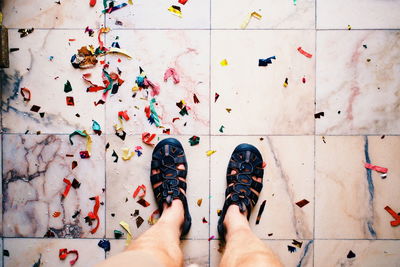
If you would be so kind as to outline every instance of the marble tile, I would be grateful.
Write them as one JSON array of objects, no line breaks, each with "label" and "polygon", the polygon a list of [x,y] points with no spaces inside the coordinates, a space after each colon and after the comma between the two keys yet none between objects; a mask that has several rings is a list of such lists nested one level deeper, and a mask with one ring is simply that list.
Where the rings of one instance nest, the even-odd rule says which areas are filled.
[{"label": "marble tile", "polygon": [[[115,12],[106,15],[106,22],[108,27],[115,28],[122,28],[159,29],[208,29],[210,26],[210,1],[189,1],[184,5],[179,4],[177,1],[152,0],[154,1],[134,1],[134,5],[129,5]],[[168,9],[172,5],[180,6],[182,14],[182,18],[171,13]],[[124,25],[117,25],[115,21],[120,21]]]},{"label": "marble tile", "polygon": [[4,18],[3,22],[6,27],[11,28],[80,28],[84,29],[86,26],[98,28],[104,23],[104,16],[101,11],[102,11],[100,2],[93,8],[89,6],[89,1],[74,0],[62,1],[58,1],[62,4],[58,4],[53,0],[29,1],[19,0],[3,1],[2,8]]},{"label": "marble tile", "polygon": [[347,29],[347,25],[351,25],[352,29],[377,29],[400,28],[400,3],[398,0],[388,1],[381,1],[367,0],[363,1],[351,0],[339,0],[335,1],[318,1],[317,8],[317,27],[320,29]]},{"label": "marble tile", "polygon": [[[301,248],[292,253],[288,252],[288,246],[292,246],[292,240],[267,240],[269,241],[264,241],[265,245],[269,247],[278,257],[281,261],[284,266],[289,267],[301,266],[305,267],[309,267],[313,266],[313,240],[296,240],[303,243]],[[217,240],[213,240],[210,244],[210,266],[218,266],[223,254],[223,249]],[[318,266],[323,266],[322,264]]]},{"label": "marble tile", "polygon": [[[394,267],[399,265],[400,259],[400,251],[399,240],[377,240],[373,241],[369,240],[315,240],[315,266],[324,266],[328,267],[339,266],[361,266],[365,267],[382,266],[389,266]],[[347,256],[350,250],[357,256],[353,258],[348,259]]]},{"label": "marble tile", "polygon": [[[28,129],[32,134],[39,130],[43,133],[70,133],[78,129],[84,129],[91,130],[92,120],[94,119],[104,127],[104,108],[102,104],[95,107],[93,103],[101,98],[101,93],[86,93],[87,84],[82,79],[82,73],[93,73],[93,81],[101,84],[101,67],[97,65],[94,69],[82,70],[73,68],[70,62],[71,56],[76,53],[79,48],[91,44],[98,47],[97,38],[88,36],[83,30],[36,30],[26,37],[20,38],[17,30],[10,30],[9,35],[9,47],[21,49],[10,54],[10,68],[1,70],[2,88],[2,127],[4,132],[11,133],[25,133]],[[28,88],[32,94],[30,102],[23,101],[20,91],[22,87]],[[40,112],[45,112],[43,119],[39,114],[30,110],[33,105],[41,106]],[[64,93],[64,85],[68,79],[73,87],[72,92]],[[67,106],[66,96],[74,97],[75,106]],[[69,42],[70,37],[77,40]],[[55,57],[52,61],[48,58],[51,56]],[[80,117],[75,116],[78,112]]]},{"label": "marble tile", "polygon": [[97,246],[99,240],[93,239],[41,239],[19,238],[4,238],[4,249],[8,250],[10,254],[10,257],[4,257],[4,266],[32,266],[40,260],[40,266],[71,266],[69,262],[74,259],[75,255],[70,253],[64,261],[59,259],[59,249],[67,248],[68,250],[77,250],[79,254],[79,257],[77,261],[73,266],[75,267],[92,266],[97,263],[103,261],[105,256],[104,250]]},{"label": "marble tile", "polygon": [[[99,210],[100,226],[95,234],[89,233],[93,227],[85,223],[84,218],[94,208],[94,201],[88,199],[99,194],[102,202],[104,200],[103,189],[105,185],[104,172],[104,137],[92,136],[92,156],[88,159],[80,159],[79,151],[85,150],[86,140],[81,137],[73,137],[74,146],[70,145],[67,135],[3,135],[3,234],[7,237],[43,237],[50,228],[57,237],[104,237],[104,209],[101,205]],[[75,177],[82,185],[77,189],[72,188],[66,198],[62,201],[61,196],[66,186],[62,178],[66,178],[72,181]],[[78,166],[72,170],[71,165],[73,160],[77,161]],[[62,212],[58,218],[52,216],[55,211]],[[71,217],[80,209],[81,213],[75,218]],[[74,157],[69,157],[65,155],[70,153]]]},{"label": "marble tile", "polygon": [[[115,229],[123,231],[119,224],[122,220],[129,223],[134,238],[136,238],[142,233],[151,227],[147,221],[152,212],[157,209],[150,181],[150,165],[153,148],[142,143],[141,136],[136,135],[134,136],[127,136],[124,142],[118,136],[108,136],[106,141],[110,143],[110,147],[106,154],[107,191],[106,195],[107,199],[107,213],[106,211],[107,224],[106,235],[110,238],[114,236],[113,232]],[[208,215],[209,209],[208,201],[209,191],[209,160],[204,153],[208,150],[209,144],[208,137],[204,136],[200,136],[200,144],[196,146],[190,146],[188,142],[189,136],[172,136],[178,139],[184,147],[188,163],[187,192],[189,208],[192,218],[192,226],[190,231],[186,238],[191,239],[208,239],[208,224],[202,222],[203,216],[209,221]],[[145,198],[151,205],[148,207],[144,208],[133,199],[133,191],[141,184],[145,185],[147,189],[147,194]],[[139,157],[136,155],[128,161],[122,160],[122,156],[121,149],[126,148],[133,150],[138,145],[143,146],[143,154]],[[138,230],[136,223],[136,218],[132,215],[135,211],[138,208],[140,216],[145,220]],[[119,157],[118,162],[114,164],[112,154],[114,149]],[[201,207],[196,204],[199,198],[203,199]],[[160,139],[163,139],[170,136],[161,136]]]},{"label": "marble tile", "polygon": [[[280,239],[313,238],[313,191],[314,183],[313,168],[314,138],[310,136],[302,136],[292,137],[284,136],[264,137],[263,142],[257,137],[242,136],[244,137],[231,136],[227,137],[211,137],[211,149],[218,151],[211,156],[211,222],[210,227],[211,235],[217,236],[218,209],[222,209],[224,200],[224,194],[226,186],[226,169],[231,154],[236,146],[241,143],[248,143],[258,147],[267,165],[264,175],[264,186],[257,204],[250,219],[251,228],[260,239]],[[256,215],[263,200],[266,200],[266,206],[259,225],[255,225]],[[301,209],[295,203],[305,198],[311,202]],[[269,237],[270,233],[274,234]]]},{"label": "marble tile", "polygon": [[317,70],[316,112],[325,112],[324,117],[316,120],[316,131],[320,134],[400,134],[400,117],[398,116],[400,103],[400,93],[398,89],[400,85],[400,73],[399,64],[400,56],[398,52],[400,48],[400,31],[319,31],[317,35],[317,55],[318,59]]},{"label": "marble tile", "polygon": [[[387,205],[397,212],[400,212],[400,206],[398,202],[398,189],[400,185],[399,177],[400,173],[398,161],[400,154],[400,136],[387,136],[383,139],[375,136],[364,137],[360,136],[336,137],[330,136],[325,138],[325,144],[320,136],[316,138],[316,199],[315,238],[366,239],[400,239],[400,233],[397,228],[390,225],[392,218],[384,209]],[[387,179],[382,179],[379,173],[365,169],[363,164],[370,160],[371,164],[385,167],[389,169]]]},{"label": "marble tile", "polygon": [[[198,266],[207,267],[209,266],[209,242],[206,240],[185,240],[181,242],[181,248],[183,252],[184,256],[184,266],[188,266],[192,264],[197,264]],[[109,253],[107,253],[107,258],[113,256],[117,255],[119,253],[124,251],[125,245],[125,240],[110,240],[111,245],[111,249]]]},{"label": "marble tile", "polygon": [[212,0],[212,17],[211,24],[213,29],[241,29],[241,27],[248,15],[255,11],[262,15],[262,19],[259,20],[252,18],[247,26],[247,29],[314,29],[315,25],[315,0],[297,1],[295,6],[294,1],[284,1],[274,0],[270,1],[256,0],[246,0],[233,2],[228,0]]},{"label": "marble tile", "polygon": [[[108,46],[115,41],[119,42],[121,48],[128,50],[133,56],[132,60],[122,58],[120,64],[117,57],[110,59],[110,68],[116,70],[117,66],[122,72],[122,76],[125,80],[116,95],[110,97],[106,105],[107,111],[107,133],[114,133],[114,124],[118,123],[118,111],[127,110],[131,119],[124,123],[126,133],[140,134],[145,131],[150,132],[162,133],[162,129],[150,124],[147,119],[144,110],[152,98],[149,94],[150,89],[139,91],[134,99],[132,89],[135,85],[136,78],[139,74],[139,66],[144,70],[149,80],[160,85],[160,94],[155,97],[157,103],[155,107],[158,114],[161,118],[161,125],[171,130],[171,134],[189,134],[200,135],[209,133],[209,33],[204,31],[196,31],[122,30],[114,30],[107,37]],[[163,79],[164,73],[169,68],[175,68],[180,77],[180,83],[174,84],[171,77],[166,83]],[[183,99],[189,108],[188,115],[183,116],[179,114],[180,109],[175,104]],[[194,93],[201,103],[194,104]],[[180,119],[173,122],[173,118]],[[159,45],[162,39],[162,46]]]},{"label": "marble tile", "polygon": [[[308,59],[296,50],[300,46],[309,53],[314,53],[314,31],[226,31],[212,31],[211,82],[213,99],[216,92],[220,95],[219,100],[211,105],[211,134],[220,134],[219,130],[221,125],[225,125],[224,134],[240,135],[245,134],[255,135],[268,134],[293,134],[297,135],[314,133],[314,71],[315,63],[314,58]],[[276,60],[272,60],[272,64],[265,67],[258,67],[259,58],[267,58],[275,55]],[[220,62],[225,58],[228,62],[228,66],[221,66]],[[283,84],[287,77],[289,86],[285,88]],[[306,76],[306,84],[302,83],[302,76]],[[232,108],[231,113],[226,112],[226,108]]]}]

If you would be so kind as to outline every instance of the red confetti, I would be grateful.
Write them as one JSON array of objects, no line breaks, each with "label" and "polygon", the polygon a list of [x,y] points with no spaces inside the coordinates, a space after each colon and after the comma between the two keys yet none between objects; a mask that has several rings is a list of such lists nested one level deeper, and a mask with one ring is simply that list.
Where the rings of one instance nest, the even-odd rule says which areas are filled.
[{"label": "red confetti", "polygon": [[55,212],[51,215],[55,218],[59,217],[61,214],[61,212],[57,211]]},{"label": "red confetti", "polygon": [[381,173],[387,173],[388,171],[388,169],[383,167],[378,166],[367,163],[365,163],[365,168],[369,169],[374,170]]},{"label": "red confetti", "polygon": [[263,161],[262,166],[263,170],[267,165],[266,162]]},{"label": "red confetti", "polygon": [[200,103],[200,102],[197,96],[196,95],[195,93],[193,96],[194,102],[195,104]]},{"label": "red confetti", "polygon": [[77,40],[75,39],[69,39],[70,42],[75,41]]},{"label": "red confetti", "polygon": [[183,5],[185,5],[186,4],[188,0],[179,0],[179,3]]},{"label": "red confetti", "polygon": [[303,84],[307,83],[306,82],[306,78],[304,76],[302,79]]},{"label": "red confetti", "polygon": [[146,187],[143,183],[142,185],[139,185],[136,189],[133,194],[133,198],[136,198],[137,196],[141,199],[145,197],[146,195]]},{"label": "red confetti", "polygon": [[150,142],[156,137],[156,134],[151,134],[147,132],[144,132],[142,135],[142,139],[143,143],[147,144],[148,145],[154,145],[154,144]]},{"label": "red confetti", "polygon": [[106,103],[105,102],[105,100],[104,102],[101,98],[97,103],[95,102],[94,101],[94,105],[97,106],[101,104],[101,105]]},{"label": "red confetti", "polygon": [[63,198],[67,198],[66,197],[68,194],[70,190],[72,184],[71,183],[68,179],[64,178],[63,181],[65,184],[66,182],[66,187],[63,193],[62,194]]},{"label": "red confetti", "polygon": [[180,82],[180,78],[178,74],[174,68],[171,68],[167,69],[164,75],[164,82],[168,82],[167,81],[172,75],[174,83],[174,84],[178,84]]},{"label": "red confetti", "polygon": [[72,164],[72,169],[76,168],[78,164],[77,165],[77,161],[73,161]]},{"label": "red confetti", "polygon": [[164,128],[163,133],[166,134],[170,135],[170,129],[165,129]]},{"label": "red confetti", "polygon": [[204,223],[208,223],[208,222],[205,217],[203,217],[202,222]]},{"label": "red confetti", "polygon": [[107,87],[97,85],[91,82],[89,79],[91,76],[91,74],[89,73],[85,73],[87,74],[83,74],[82,77],[86,82],[90,84],[91,85],[87,88],[87,92],[96,92],[104,89]]},{"label": "red confetti", "polygon": [[390,222],[391,226],[395,227],[396,226],[400,225],[400,215],[395,212],[388,206],[387,205],[384,209],[396,220]]},{"label": "red confetti", "polygon": [[93,212],[89,212],[88,215],[89,218],[97,221],[97,226],[90,231],[93,235],[97,231],[100,224],[100,220],[98,215],[98,211],[100,206],[100,198],[99,196],[95,196],[94,198],[95,202],[94,209],[93,207]]},{"label": "red confetti", "polygon": [[310,54],[305,51],[300,47],[299,46],[297,50],[302,54],[308,58],[311,58],[312,56],[312,54]]},{"label": "red confetti", "polygon": [[119,111],[118,113],[118,117],[121,118],[126,119],[124,120],[129,121],[130,118],[127,113],[127,110],[123,111]]},{"label": "red confetti", "polygon": [[91,7],[94,7],[96,4],[96,0],[90,0],[89,4],[90,4]]},{"label": "red confetti", "polygon": [[74,98],[70,96],[67,96],[66,98],[66,102],[68,106],[74,106]]},{"label": "red confetti", "polygon": [[21,88],[20,91],[22,96],[25,102],[26,101],[30,101],[31,99],[31,93],[29,89],[27,88]]},{"label": "red confetti", "polygon": [[173,118],[172,122],[174,123],[176,120],[180,120],[180,118],[178,117],[174,117],[176,118]]},{"label": "red confetti", "polygon": [[77,261],[79,258],[79,254],[77,250],[72,250],[68,251],[67,248],[64,248],[59,250],[59,259],[61,260],[65,260],[68,254],[75,254],[76,256],[76,258],[70,261],[70,265],[74,265]]},{"label": "red confetti", "polygon": [[119,57],[117,61],[119,62],[117,63],[121,63],[121,61],[122,61]]}]

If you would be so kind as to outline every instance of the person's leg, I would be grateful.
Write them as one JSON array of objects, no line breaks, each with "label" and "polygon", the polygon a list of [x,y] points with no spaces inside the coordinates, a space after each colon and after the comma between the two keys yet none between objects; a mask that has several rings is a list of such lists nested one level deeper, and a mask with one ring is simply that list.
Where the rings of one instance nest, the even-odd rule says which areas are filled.
[{"label": "person's leg", "polygon": [[183,266],[183,255],[179,246],[180,240],[181,228],[184,218],[184,214],[182,202],[179,200],[173,200],[172,204],[168,207],[165,205],[161,216],[157,223],[130,244],[125,251],[108,259],[96,267],[109,267],[113,266],[124,267],[136,267],[164,266],[168,267],[173,266]]},{"label": "person's leg", "polygon": [[224,222],[224,224],[227,230],[226,235],[226,246],[220,265],[222,267],[232,267],[236,266],[247,267],[247,266],[256,267],[262,266],[279,267],[283,266],[277,257],[251,230],[245,214],[240,212],[238,205],[231,205],[228,209]]}]

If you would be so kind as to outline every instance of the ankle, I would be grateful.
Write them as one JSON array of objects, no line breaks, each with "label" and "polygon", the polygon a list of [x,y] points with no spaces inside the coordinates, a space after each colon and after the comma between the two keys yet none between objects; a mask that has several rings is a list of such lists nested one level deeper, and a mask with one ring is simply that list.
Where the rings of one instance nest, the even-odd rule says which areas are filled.
[{"label": "ankle", "polygon": [[231,205],[228,209],[225,216],[224,223],[225,226],[227,230],[227,234],[238,231],[239,230],[246,230],[250,229],[250,227],[247,218],[247,212],[243,213],[241,213],[238,206],[236,205]]},{"label": "ankle", "polygon": [[182,201],[179,199],[174,199],[169,207],[165,202],[163,208],[163,212],[159,220],[159,222],[169,223],[173,223],[178,225],[179,226],[183,225],[184,217],[184,211]]}]

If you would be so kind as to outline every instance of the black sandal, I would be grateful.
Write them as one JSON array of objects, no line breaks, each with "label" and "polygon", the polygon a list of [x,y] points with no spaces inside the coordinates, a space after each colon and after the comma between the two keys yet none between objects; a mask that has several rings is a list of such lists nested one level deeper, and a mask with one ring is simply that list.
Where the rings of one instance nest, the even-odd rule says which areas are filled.
[{"label": "black sandal", "polygon": [[[163,203],[167,203],[169,207],[174,199],[179,199],[182,201],[184,209],[184,222],[182,226],[182,236],[186,235],[189,231],[191,226],[191,218],[188,207],[186,195],[182,193],[180,189],[186,192],[186,184],[187,183],[177,178],[180,177],[186,180],[187,172],[187,162],[183,148],[180,142],[173,138],[168,138],[159,142],[154,149],[152,156],[151,169],[151,182],[160,213],[161,216],[163,209]],[[184,164],[185,170],[176,169],[179,164]],[[161,171],[156,174],[152,174],[152,171],[158,169]],[[162,183],[155,188],[153,186],[158,183]]]},{"label": "black sandal", "polygon": [[[218,232],[221,238],[225,239],[226,229],[223,224],[226,213],[230,205],[235,205],[239,206],[240,212],[243,213],[247,210],[247,219],[249,219],[251,211],[258,201],[258,197],[251,189],[255,190],[256,192],[260,193],[263,187],[262,183],[256,181],[251,177],[263,178],[264,171],[263,168],[263,160],[261,154],[257,148],[249,144],[240,144],[235,149],[232,154],[227,170],[227,187],[225,193],[226,198],[224,204],[218,223]],[[231,174],[233,169],[237,172],[235,174]]]}]

